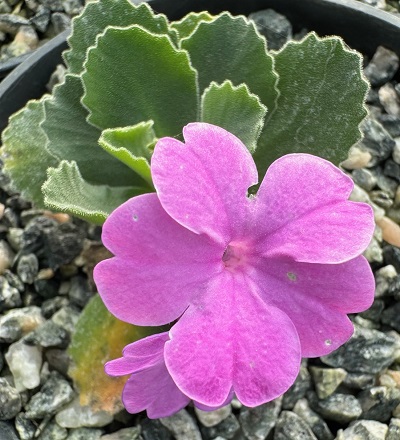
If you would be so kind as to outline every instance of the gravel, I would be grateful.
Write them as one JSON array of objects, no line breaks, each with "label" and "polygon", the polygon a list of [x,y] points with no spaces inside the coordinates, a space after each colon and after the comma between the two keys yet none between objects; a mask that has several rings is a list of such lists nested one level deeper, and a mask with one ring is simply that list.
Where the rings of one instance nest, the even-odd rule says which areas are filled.
[{"label": "gravel", "polygon": [[[379,46],[374,57],[366,62],[365,72],[373,85],[368,100],[370,115],[362,127],[365,138],[352,148],[350,158],[343,163],[343,169],[357,183],[351,199],[370,203],[374,210],[376,220],[391,219],[389,231],[377,226],[374,238],[365,254],[374,272],[376,281],[375,302],[369,310],[351,318],[355,324],[355,333],[349,342],[331,354],[322,358],[304,360],[297,380],[284,396],[257,408],[245,408],[237,400],[211,414],[189,407],[171,417],[159,420],[150,420],[143,414],[132,416],[123,411],[114,418],[105,413],[93,413],[79,403],[79,391],[75,390],[67,373],[69,364],[68,345],[81,311],[94,292],[92,280],[88,278],[86,268],[93,264],[85,249],[99,247],[99,229],[73,218],[52,216],[49,212],[37,209],[10,190],[7,180],[0,171],[0,440],[60,439],[75,440],[266,440],[398,440],[400,436],[400,249],[390,243],[393,237],[400,238],[400,86],[394,78],[398,75],[399,59],[393,52]],[[70,19],[81,10],[83,0],[26,0],[21,2],[0,0],[0,62],[13,54],[41,43],[69,25]],[[293,34],[287,19],[270,11],[254,14],[259,30],[265,33],[267,23],[270,48],[280,48]],[[364,2],[396,13],[397,1],[369,0]]]}]

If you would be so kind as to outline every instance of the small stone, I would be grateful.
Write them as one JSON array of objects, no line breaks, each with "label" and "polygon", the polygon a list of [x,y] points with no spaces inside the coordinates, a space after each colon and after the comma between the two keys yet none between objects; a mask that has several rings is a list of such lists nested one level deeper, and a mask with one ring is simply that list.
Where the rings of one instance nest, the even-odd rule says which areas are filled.
[{"label": "small stone", "polygon": [[0,439],[3,440],[20,440],[16,434],[16,433],[13,427],[9,422],[1,421],[0,422]]},{"label": "small stone", "polygon": [[348,170],[354,170],[363,168],[368,165],[372,158],[372,156],[370,152],[361,149],[355,146],[350,148],[348,158],[340,164],[342,167]]},{"label": "small stone", "polygon": [[376,284],[375,293],[375,297],[378,298],[386,295],[389,288],[389,284],[395,279],[397,275],[397,271],[393,265],[389,264],[389,265],[383,267],[379,269],[375,272],[375,280]]},{"label": "small stone", "polygon": [[400,226],[387,217],[385,216],[377,221],[378,226],[382,229],[382,237],[385,241],[391,245],[399,247],[400,245]]},{"label": "small stone", "polygon": [[68,382],[61,377],[58,373],[52,372],[48,380],[44,384],[39,392],[34,395],[25,407],[26,411],[26,416],[31,419],[40,419],[46,416],[55,414],[57,411],[72,400],[74,396],[74,392]]},{"label": "small stone", "polygon": [[400,437],[400,419],[397,418],[393,418],[390,420],[389,429],[385,438],[384,436],[384,440],[398,440]]},{"label": "small stone", "polygon": [[49,9],[43,6],[39,6],[36,13],[30,20],[31,23],[39,32],[44,33],[48,28],[50,21],[50,19],[51,13]]},{"label": "small stone", "polygon": [[363,256],[367,259],[369,263],[382,263],[383,261],[383,257],[382,250],[378,242],[375,238],[372,238],[372,239],[366,250],[363,252]]},{"label": "small stone", "polygon": [[393,204],[394,202],[390,196],[390,195],[386,193],[387,192],[380,190],[376,190],[378,191],[371,191],[370,193],[370,197],[373,203],[374,203],[382,208],[386,210],[390,208]]},{"label": "small stone", "polygon": [[[239,423],[235,416],[231,413],[230,415],[219,424],[209,428],[201,427],[201,431],[204,439],[208,440],[209,439],[214,439],[219,436],[229,440],[234,438],[239,431],[240,427]],[[184,440],[184,437],[181,438]]]},{"label": "small stone", "polygon": [[[396,137],[398,138],[395,138],[395,143],[392,154],[393,160],[398,164],[400,164],[400,137]],[[399,127],[400,125],[400,119],[399,121]]]},{"label": "small stone", "polygon": [[101,437],[101,440],[135,440],[139,439],[140,435],[140,428],[136,427],[131,427],[129,428],[125,428],[111,434],[105,435]]},{"label": "small stone", "polygon": [[326,356],[321,357],[322,362],[330,366],[343,368],[348,372],[375,374],[387,367],[396,359],[400,345],[398,340],[391,336],[376,330],[372,330],[360,327],[355,324],[355,332],[349,341],[330,354]]},{"label": "small stone", "polygon": [[69,302],[67,298],[61,296],[57,296],[57,297],[49,299],[43,302],[41,306],[42,313],[45,318],[49,318],[53,315],[59,310],[63,307],[68,306]]},{"label": "small stone", "polygon": [[26,417],[25,413],[21,412],[16,416],[15,421],[15,427],[19,435],[21,440],[32,440],[34,439],[34,435],[36,431],[36,424]]},{"label": "small stone", "polygon": [[373,57],[370,62],[364,70],[364,73],[370,82],[373,87],[382,85],[391,80],[395,74],[398,69],[399,65],[399,58],[396,53],[390,50],[383,47],[384,46],[379,46]]},{"label": "small stone", "polygon": [[21,308],[12,310],[0,317],[0,342],[12,343],[19,339],[24,335],[32,331],[44,322],[44,319],[39,308],[35,306],[31,306],[29,307]]},{"label": "small stone", "polygon": [[53,12],[62,12],[64,9],[62,0],[38,0],[39,3],[45,7],[49,9]]},{"label": "small stone", "polygon": [[37,438],[37,440],[63,440],[67,439],[68,435],[68,431],[64,428],[59,426],[56,422],[52,421],[50,421],[44,428],[40,434]]},{"label": "small stone", "polygon": [[37,258],[35,254],[31,253],[32,254],[22,255],[20,258],[17,265],[17,273],[20,278],[24,283],[29,284],[33,284],[34,281],[39,269],[39,263]]},{"label": "small stone", "polygon": [[159,420],[153,420],[146,418],[141,422],[141,434],[144,440],[171,440],[172,437],[170,431],[161,424]]},{"label": "small stone", "polygon": [[14,14],[10,14],[4,13],[0,15],[0,31],[12,35],[16,35],[20,28],[23,26],[29,25],[29,21],[21,16]]},{"label": "small stone", "polygon": [[15,308],[21,306],[22,302],[20,292],[14,287],[10,286],[7,280],[4,276],[0,276],[0,313],[6,310]]},{"label": "small stone", "polygon": [[356,315],[353,319],[353,323],[359,325],[357,326],[362,327],[368,329],[372,329],[379,330],[380,326],[379,323],[371,321],[371,320],[363,318],[362,316],[358,315]]},{"label": "small stone", "polygon": [[29,26],[21,26],[14,39],[12,44],[24,46],[27,48],[26,52],[34,50],[38,47],[39,39],[37,34],[35,30],[32,26],[28,25]]},{"label": "small stone", "polygon": [[328,426],[322,418],[315,412],[310,408],[307,399],[300,399],[296,404],[293,410],[294,414],[295,413],[305,421],[310,427],[314,434],[318,440],[333,440],[334,437]]},{"label": "small stone", "polygon": [[47,299],[56,297],[58,293],[59,285],[59,284],[56,280],[52,279],[39,279],[39,274],[36,280],[35,278],[34,285],[35,291],[43,298]]},{"label": "small stone", "polygon": [[336,440],[387,440],[386,436],[388,431],[387,425],[380,423],[376,421],[367,420],[355,421],[357,422],[352,423],[350,427],[344,430],[339,430],[337,435]]},{"label": "small stone", "polygon": [[[69,436],[68,434],[67,440],[98,440],[102,438],[103,431],[99,429],[91,428],[77,428],[75,429],[70,429],[69,432]],[[135,438],[132,438],[132,440],[135,440]]]},{"label": "small stone", "polygon": [[385,129],[394,139],[399,137],[400,135],[400,117],[398,117],[384,113],[380,115],[379,115],[377,119],[382,125]]},{"label": "small stone", "polygon": [[29,346],[22,341],[18,341],[10,345],[5,357],[14,379],[15,386],[18,391],[22,391],[26,389],[35,389],[40,383],[40,371],[42,364],[42,356],[41,349],[35,346]]},{"label": "small stone", "polygon": [[113,420],[113,416],[104,411],[94,411],[89,407],[80,405],[78,397],[64,407],[61,411],[56,414],[56,422],[61,426],[67,428],[94,427],[102,427],[108,424]]},{"label": "small stone", "polygon": [[25,338],[25,342],[34,345],[39,345],[44,348],[65,348],[68,346],[70,339],[69,333],[62,327],[53,322],[54,321],[49,320],[44,323],[32,332]]},{"label": "small stone", "polygon": [[75,326],[79,318],[80,314],[78,310],[73,307],[69,306],[65,306],[60,309],[52,316],[51,320],[63,328],[68,332],[72,334],[75,328]]},{"label": "small stone", "polygon": [[10,268],[12,266],[15,255],[13,251],[5,240],[0,240],[0,275],[4,274],[5,270]]},{"label": "small stone", "polygon": [[258,11],[250,14],[248,18],[254,22],[261,35],[264,35],[267,41],[267,46],[269,50],[278,50],[288,41],[292,38],[292,26],[288,19],[284,16],[271,9]]},{"label": "small stone", "polygon": [[363,133],[364,137],[359,143],[361,149],[369,151],[370,153],[380,161],[388,158],[392,153],[395,143],[393,139],[380,123],[373,119],[368,117],[361,123],[361,129]]},{"label": "small stone", "polygon": [[175,414],[169,417],[160,418],[160,422],[172,433],[177,440],[202,440],[200,432],[194,420],[184,408],[182,410]]},{"label": "small stone", "polygon": [[9,13],[13,12],[10,6],[6,1],[7,0],[0,0],[0,14]]},{"label": "small stone", "polygon": [[366,419],[375,420],[382,422],[385,422],[389,420],[392,412],[400,402],[400,390],[396,388],[389,388],[385,386],[378,386],[363,391],[357,396],[363,411],[362,418]]},{"label": "small stone", "polygon": [[239,421],[246,439],[251,440],[263,440],[267,438],[269,434],[275,426],[282,407],[282,398],[277,398],[272,401],[259,406],[252,408],[243,407],[240,412]]},{"label": "small stone", "polygon": [[70,360],[68,353],[64,350],[56,349],[50,349],[45,351],[45,358],[49,365],[51,367],[66,377],[68,371]]},{"label": "small stone", "polygon": [[395,270],[400,273],[400,249],[394,246],[388,245],[387,245],[382,248],[384,260],[386,264],[394,266]]},{"label": "small stone", "polygon": [[330,395],[327,399],[319,400],[317,396],[314,392],[309,392],[307,396],[311,408],[328,420],[331,420],[340,423],[348,423],[358,418],[362,413],[362,409],[357,399],[352,395],[339,393]]},{"label": "small stone", "polygon": [[363,318],[368,319],[373,321],[375,322],[379,322],[383,309],[384,311],[385,305],[384,301],[380,299],[376,299],[370,308],[363,312],[358,315],[362,317]]},{"label": "small stone", "polygon": [[87,278],[80,275],[71,278],[71,281],[69,293],[69,297],[72,303],[76,304],[80,307],[84,307],[92,296],[93,295],[89,288]]},{"label": "small stone", "polygon": [[12,209],[8,207],[4,210],[2,217],[2,222],[6,224],[6,226],[13,227],[19,227],[19,217],[17,213]]},{"label": "small stone", "polygon": [[390,326],[394,329],[399,332],[400,330],[400,303],[398,302],[392,306],[389,307],[383,311],[381,319],[382,323],[386,324]]},{"label": "small stone", "polygon": [[388,114],[396,117],[400,117],[400,99],[395,90],[393,85],[391,83],[387,83],[379,88],[379,98],[382,105]]},{"label": "small stone", "polygon": [[394,179],[398,182],[400,181],[400,165],[398,164],[394,161],[389,158],[389,159],[386,160],[384,168],[384,173],[385,175]]},{"label": "small stone", "polygon": [[53,25],[55,34],[58,34],[69,28],[71,24],[71,18],[67,15],[63,13],[59,12],[56,12],[51,15],[51,22]]},{"label": "small stone", "polygon": [[283,411],[280,416],[275,427],[274,440],[317,440],[311,429],[308,425],[303,419],[293,412],[289,411]]},{"label": "small stone", "polygon": [[371,191],[375,186],[377,182],[377,180],[375,176],[368,170],[364,168],[359,168],[361,169],[355,169],[352,173],[352,177],[355,183],[367,191]]},{"label": "small stone", "polygon": [[8,229],[7,238],[8,243],[10,244],[13,250],[17,252],[19,251],[21,247],[21,243],[22,239],[23,229],[13,227]]},{"label": "small stone", "polygon": [[4,277],[7,281],[11,287],[16,288],[20,293],[24,293],[25,291],[25,286],[18,276],[9,270],[4,271]]},{"label": "small stone", "polygon": [[19,412],[21,408],[21,400],[20,396],[18,392],[15,388],[10,385],[6,379],[0,377],[0,420],[6,420],[13,419]]},{"label": "small stone", "polygon": [[293,409],[297,401],[305,396],[307,392],[312,388],[311,377],[308,371],[307,366],[304,362],[301,366],[300,371],[293,385],[289,389],[283,396],[282,407],[284,409]]},{"label": "small stone", "polygon": [[343,381],[348,373],[344,369],[340,368],[329,368],[311,367],[310,370],[314,381],[317,394],[320,399],[324,399],[333,394],[338,387]]},{"label": "small stone", "polygon": [[230,404],[213,411],[203,411],[196,407],[195,408],[195,412],[198,419],[202,424],[203,426],[207,427],[211,427],[216,425],[224,420],[231,413],[232,409]]}]

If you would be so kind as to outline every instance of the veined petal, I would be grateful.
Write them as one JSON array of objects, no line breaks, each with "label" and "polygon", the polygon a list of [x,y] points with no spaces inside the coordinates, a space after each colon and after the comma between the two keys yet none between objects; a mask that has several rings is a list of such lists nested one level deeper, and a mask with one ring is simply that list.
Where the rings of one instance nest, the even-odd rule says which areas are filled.
[{"label": "veined petal", "polygon": [[183,130],[185,144],[173,138],[162,138],[157,142],[151,162],[151,169],[154,183],[163,208],[178,222],[194,232],[206,234],[217,242],[226,246],[233,236],[241,232],[242,227],[247,211],[248,200],[246,196],[248,188],[257,182],[257,170],[251,155],[242,142],[232,134],[221,128],[210,124],[202,123],[190,123]]},{"label": "veined petal", "polygon": [[290,154],[279,159],[270,166],[257,194],[253,201],[253,221],[249,223],[256,234],[257,249],[260,254],[267,256],[290,256],[298,261],[320,263],[340,263],[351,259],[361,254],[369,244],[374,228],[373,211],[367,204],[351,202],[347,200],[353,186],[352,180],[336,167],[326,160],[306,154]]},{"label": "veined petal", "polygon": [[303,357],[313,357],[325,355],[333,351],[349,339],[353,332],[353,325],[345,314],[360,312],[369,308],[373,301],[375,284],[373,275],[369,265],[365,258],[361,256],[344,263],[332,265],[299,263],[288,259],[270,259],[258,260],[253,271],[249,275],[260,288],[262,297],[266,304],[277,307],[287,314],[294,324],[299,335]]},{"label": "veined petal", "polygon": [[193,296],[201,294],[207,284],[208,280],[221,270],[221,257],[224,251],[206,236],[194,234],[174,221],[161,207],[156,194],[146,194],[129,200],[114,211],[107,220],[103,228],[103,243],[117,256],[101,262],[95,267],[94,277],[99,293],[107,308],[119,319],[137,325],[163,325],[176,319],[184,312]]},{"label": "veined petal", "polygon": [[192,305],[170,331],[170,340],[165,347],[165,359],[167,367],[175,382],[182,392],[201,404],[210,407],[217,407],[223,405],[233,390],[241,402],[247,406],[255,406],[271,400],[285,392],[295,380],[300,366],[300,346],[297,334],[293,324],[286,314],[272,306],[267,306],[258,296],[255,288],[243,274],[226,271],[215,279],[207,294]]}]

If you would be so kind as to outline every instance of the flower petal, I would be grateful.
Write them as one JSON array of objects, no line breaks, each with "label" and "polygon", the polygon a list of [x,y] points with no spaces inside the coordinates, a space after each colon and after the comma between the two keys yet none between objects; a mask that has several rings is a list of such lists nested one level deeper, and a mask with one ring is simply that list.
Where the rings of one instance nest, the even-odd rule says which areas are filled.
[{"label": "flower petal", "polygon": [[107,308],[118,318],[124,321],[138,325],[160,325],[168,323],[179,317],[189,304],[191,298],[202,291],[210,278],[221,270],[221,257],[223,249],[214,244],[204,235],[197,235],[181,226],[168,216],[160,205],[156,194],[146,194],[129,200],[114,211],[107,220],[103,228],[103,243],[118,256],[99,263],[94,269],[94,277],[99,293]]},{"label": "flower petal", "polygon": [[323,356],[331,352],[347,341],[353,333],[353,325],[345,314],[359,312],[368,308],[372,304],[374,295],[374,278],[368,262],[361,256],[345,263],[334,265],[324,265],[300,263],[286,259],[272,259],[264,260],[264,264],[258,260],[255,271],[251,274],[252,280],[262,289],[262,297],[266,304],[277,307],[287,314],[294,324],[299,335],[302,351],[302,356],[307,357]]},{"label": "flower petal", "polygon": [[122,395],[122,402],[129,413],[137,413],[146,409],[148,417],[153,419],[170,416],[177,412],[186,406],[191,401],[177,387],[171,377],[163,361],[150,368],[139,372],[132,375],[128,380],[124,388]]},{"label": "flower petal", "polygon": [[256,290],[241,273],[233,274],[225,270],[210,286],[206,298],[201,298],[192,306],[185,313],[170,331],[170,341],[165,344],[165,359],[168,370],[181,391],[200,404],[211,407],[218,407],[225,403],[232,389],[240,400],[245,406],[255,406],[271,400],[285,392],[295,380],[300,367],[300,349],[298,337],[292,322],[284,313],[274,307],[266,306],[256,294]]},{"label": "flower petal", "polygon": [[366,204],[347,201],[353,185],[351,179],[330,163],[322,159],[306,154],[290,154],[279,159],[271,165],[254,200],[254,221],[251,226],[257,233],[257,251],[264,256],[290,256],[298,261],[320,263],[343,263],[361,254],[369,244],[374,230],[373,210]]},{"label": "flower petal", "polygon": [[204,123],[192,123],[183,128],[185,144],[173,138],[162,138],[157,142],[151,162],[151,168],[154,184],[163,207],[175,220],[192,231],[198,233],[204,233],[226,246],[233,236],[240,230],[247,211],[245,206],[249,203],[246,197],[248,188],[257,182],[257,170],[251,155],[241,141],[233,135],[220,127]]}]

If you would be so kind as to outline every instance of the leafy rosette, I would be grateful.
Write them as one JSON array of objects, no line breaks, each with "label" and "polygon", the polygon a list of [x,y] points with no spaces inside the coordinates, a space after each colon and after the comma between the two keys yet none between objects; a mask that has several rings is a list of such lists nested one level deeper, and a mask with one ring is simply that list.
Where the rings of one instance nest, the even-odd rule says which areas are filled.
[{"label": "leafy rosette", "polygon": [[[159,344],[155,355],[151,344],[140,341],[127,349],[122,361],[115,361],[106,369],[113,374],[133,373],[124,390],[123,397],[127,409],[147,409],[151,417],[170,415],[192,400],[210,408],[220,407],[235,394],[244,405],[252,407],[270,401],[285,392],[293,383],[299,371],[301,358],[326,355],[347,341],[353,333],[353,326],[346,314],[363,311],[371,305],[374,297],[374,278],[367,260],[361,255],[371,240],[374,228],[373,212],[369,205],[347,200],[353,188],[352,180],[328,161],[308,154],[292,154],[281,157],[270,166],[256,194],[250,197],[247,190],[258,183],[257,169],[250,153],[239,139],[222,128],[207,123],[191,123],[183,129],[185,144],[174,138],[162,138],[157,142],[150,166],[156,193],[134,197],[115,210],[108,218],[103,227],[103,243],[116,257],[100,262],[95,269],[95,279],[100,295],[108,309],[119,319],[139,326],[157,326],[177,321],[168,333],[150,340]],[[154,381],[160,386],[154,397]]]}]

